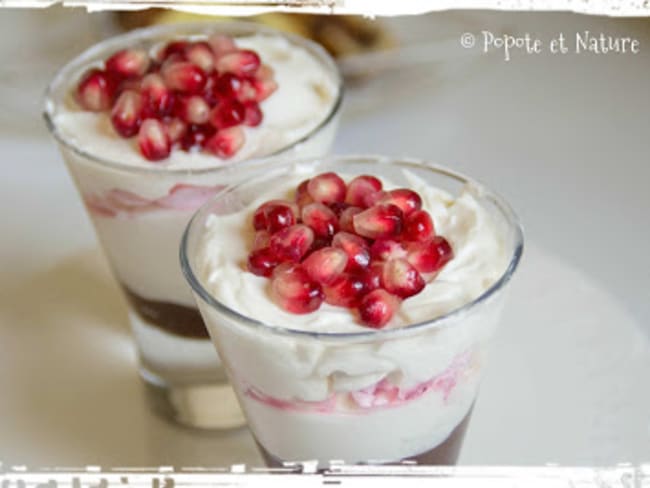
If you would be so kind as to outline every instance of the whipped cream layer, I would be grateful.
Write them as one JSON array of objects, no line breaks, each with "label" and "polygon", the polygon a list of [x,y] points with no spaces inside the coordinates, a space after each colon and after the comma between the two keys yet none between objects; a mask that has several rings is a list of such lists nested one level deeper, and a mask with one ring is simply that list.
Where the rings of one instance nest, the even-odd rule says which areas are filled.
[{"label": "whipped cream layer", "polygon": [[239,47],[255,50],[260,56],[262,62],[272,66],[279,89],[260,104],[264,117],[259,127],[243,127],[246,139],[243,147],[230,159],[221,159],[208,153],[174,150],[168,159],[154,163],[143,158],[137,147],[137,137],[124,139],[115,132],[111,124],[109,114],[84,111],[70,97],[59,107],[53,121],[62,136],[84,152],[108,160],[127,165],[163,169],[197,169],[214,167],[239,161],[271,155],[295,143],[311,133],[328,117],[339,95],[338,78],[305,49],[292,43],[280,36],[257,35],[235,39]]},{"label": "whipped cream layer", "polygon": [[[436,233],[448,238],[456,255],[422,292],[405,300],[387,328],[394,328],[429,320],[447,313],[473,300],[490,287],[505,271],[507,258],[503,243],[490,217],[467,187],[456,199],[444,191],[430,187],[413,175],[409,173],[410,187],[422,195],[423,208],[430,212],[435,224]],[[323,304],[316,312],[303,315],[292,314],[281,309],[270,297],[270,280],[246,271],[246,262],[255,234],[251,221],[254,210],[262,203],[273,198],[282,198],[293,200],[295,188],[305,177],[299,176],[286,182],[284,187],[270,191],[239,212],[223,216],[212,215],[207,222],[197,265],[208,291],[220,302],[239,313],[270,325],[322,333],[338,333],[361,332],[370,330],[358,323],[350,309]],[[384,181],[384,188],[391,189],[397,186]],[[341,175],[347,182],[352,178]]]}]

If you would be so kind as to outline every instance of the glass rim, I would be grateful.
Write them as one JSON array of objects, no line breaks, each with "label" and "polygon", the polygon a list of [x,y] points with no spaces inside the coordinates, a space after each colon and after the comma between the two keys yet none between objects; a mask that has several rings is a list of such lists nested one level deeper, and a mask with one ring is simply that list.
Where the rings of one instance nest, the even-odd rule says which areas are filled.
[{"label": "glass rim", "polygon": [[[148,174],[174,174],[199,175],[225,169],[251,161],[262,160],[275,157],[310,140],[326,127],[339,112],[342,104],[344,93],[344,84],[342,75],[331,55],[319,44],[311,40],[295,34],[285,32],[253,22],[232,21],[220,22],[206,20],[202,21],[158,25],[135,29],[119,35],[109,37],[90,46],[74,57],[58,70],[49,83],[44,93],[42,115],[50,133],[58,143],[84,158],[112,169],[126,172]],[[254,157],[230,164],[216,164],[212,166],[197,168],[167,168],[154,165],[150,167],[143,167],[121,163],[84,150],[63,134],[58,128],[54,119],[58,106],[62,101],[55,100],[54,92],[62,84],[69,82],[67,76],[81,65],[83,61],[88,61],[104,51],[115,50],[129,46],[135,42],[158,36],[179,34],[187,30],[192,31],[197,35],[218,32],[229,32],[234,34],[246,32],[259,33],[284,37],[292,43],[305,49],[333,74],[336,85],[336,97],[327,114],[316,127],[302,137],[268,154]]]},{"label": "glass rim", "polygon": [[[261,175],[224,188],[200,208],[193,216],[186,227],[181,240],[180,251],[180,260],[182,272],[194,292],[209,305],[233,319],[240,325],[255,329],[287,336],[297,336],[336,341],[359,340],[367,339],[372,340],[401,338],[420,331],[440,327],[450,320],[459,317],[483,303],[502,290],[512,277],[522,257],[524,245],[524,235],[522,226],[517,215],[505,199],[478,181],[444,166],[413,158],[396,158],[374,155],[334,155],[295,161],[294,164],[322,161],[339,163],[352,162],[397,163],[403,166],[429,170],[480,190],[480,195],[495,204],[515,232],[513,250],[505,271],[487,290],[471,301],[435,318],[392,329],[372,329],[356,332],[315,332],[270,324],[247,316],[225,305],[215,298],[203,285],[195,273],[188,255],[189,236],[198,224],[198,219],[219,199],[244,185],[264,179],[268,175]],[[267,165],[266,171],[284,166],[291,167],[285,163],[273,165],[270,169]]]}]

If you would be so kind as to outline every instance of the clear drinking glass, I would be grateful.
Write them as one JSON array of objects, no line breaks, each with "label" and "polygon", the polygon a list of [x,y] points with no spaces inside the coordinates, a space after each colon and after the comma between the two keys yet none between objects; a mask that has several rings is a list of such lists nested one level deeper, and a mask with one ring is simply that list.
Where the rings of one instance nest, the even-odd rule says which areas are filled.
[{"label": "clear drinking glass", "polygon": [[323,466],[330,460],[342,460],[348,463],[385,462],[413,459],[423,464],[455,464],[478,390],[489,342],[499,322],[508,284],[518,265],[523,249],[523,234],[515,214],[502,198],[478,183],[445,168],[417,161],[372,157],[333,157],[295,164],[309,167],[305,177],[328,171],[349,175],[371,174],[401,186],[410,186],[405,170],[430,185],[456,195],[465,187],[490,216],[505,251],[500,277],[477,298],[441,316],[405,327],[348,333],[317,333],[293,328],[291,323],[267,323],[245,316],[220,302],[209,291],[207,271],[201,268],[199,258],[208,219],[241,211],[264,192],[294,175],[296,166],[289,164],[266,167],[263,173],[224,190],[197,213],[184,235],[181,250],[181,264],[215,344],[223,360],[251,430],[268,464],[316,460]]},{"label": "clear drinking glass", "polygon": [[253,24],[220,22],[162,26],[138,30],[106,40],[88,49],[61,69],[48,87],[44,114],[47,125],[58,143],[64,159],[85,204],[112,269],[128,300],[130,321],[140,360],[140,371],[155,409],[183,424],[201,428],[228,428],[243,425],[243,418],[178,263],[178,248],[183,231],[194,212],[224,185],[237,181],[247,161],[194,169],[170,169],[153,164],[145,167],[125,164],[119,160],[105,158],[101,151],[63,132],[57,124],[57,115],[69,101],[74,84],[88,67],[98,63],[120,49],[135,46],[148,48],[176,38],[199,38],[218,32],[240,38],[252,35],[281,36],[310,53],[336,82],[336,92],[328,113],[309,134],[272,154],[259,156],[265,160],[280,157],[320,156],[329,150],[337,128],[342,97],[342,82],[335,63],[321,47],[305,39]]}]

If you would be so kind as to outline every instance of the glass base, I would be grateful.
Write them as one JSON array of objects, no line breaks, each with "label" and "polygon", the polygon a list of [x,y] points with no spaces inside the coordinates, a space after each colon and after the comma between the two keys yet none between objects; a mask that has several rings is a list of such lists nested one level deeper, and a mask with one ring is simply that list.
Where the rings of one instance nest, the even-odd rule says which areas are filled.
[{"label": "glass base", "polygon": [[160,415],[185,427],[204,430],[223,430],[239,428],[245,425],[246,421],[240,408],[234,392],[228,382],[216,383],[197,383],[181,385],[174,385],[168,384],[149,371],[143,368],[139,371],[143,379],[148,400],[153,410]]}]

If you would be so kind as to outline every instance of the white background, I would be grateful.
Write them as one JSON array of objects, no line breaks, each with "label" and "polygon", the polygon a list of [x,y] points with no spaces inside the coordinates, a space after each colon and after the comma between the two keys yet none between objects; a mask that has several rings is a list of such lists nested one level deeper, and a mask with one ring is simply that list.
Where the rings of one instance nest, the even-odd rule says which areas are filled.
[{"label": "white background", "polygon": [[[527,237],[524,261],[512,285],[510,306],[496,341],[492,360],[469,430],[461,462],[475,464],[605,464],[650,461],[650,191],[650,95],[650,21],[606,19],[565,14],[449,13],[390,21],[403,40],[410,42],[441,42],[416,52],[435,59],[417,68],[399,67],[350,89],[335,151],[421,156],[475,176],[504,194],[522,217]],[[153,416],[146,407],[139,382],[122,299],[98,251],[92,229],[61,159],[40,118],[40,93],[58,65],[104,34],[100,15],[90,19],[80,11],[58,9],[47,11],[0,11],[0,439],[0,461],[34,466],[101,464],[105,466],[221,466],[237,462],[260,463],[246,430],[217,435],[185,431]],[[570,37],[583,30],[636,37],[642,42],[640,55],[519,55],[507,64],[499,53],[484,55],[459,47],[462,32],[530,33],[547,41],[560,32]]]}]

